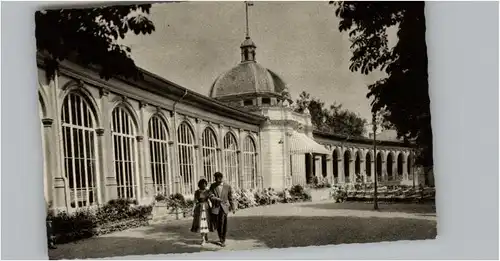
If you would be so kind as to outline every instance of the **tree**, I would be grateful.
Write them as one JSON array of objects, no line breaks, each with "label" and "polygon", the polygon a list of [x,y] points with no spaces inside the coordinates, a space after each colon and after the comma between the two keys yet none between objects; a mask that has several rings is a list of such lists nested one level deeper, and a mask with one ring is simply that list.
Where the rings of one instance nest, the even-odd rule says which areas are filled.
[{"label": "tree", "polygon": [[359,116],[359,115],[346,109],[342,109],[342,105],[334,104],[330,106],[330,110],[327,115],[325,125],[327,126],[327,130],[341,135],[352,137],[358,137],[363,135],[365,131],[365,126],[367,125],[367,121]]},{"label": "tree", "polygon": [[[399,137],[407,141],[414,140],[420,149],[416,163],[425,166],[433,166],[430,102],[428,91],[427,51],[426,53],[425,31],[424,2],[346,2],[329,2],[336,6],[335,15],[340,18],[339,27],[340,32],[348,32],[351,42],[352,56],[350,60],[350,70],[367,74],[375,70],[385,71],[388,76],[368,86],[367,98],[373,98],[372,105],[372,112],[385,111],[382,115],[385,121],[396,128]],[[398,42],[393,48],[389,48],[387,30],[391,27],[397,27]]]},{"label": "tree", "polygon": [[311,98],[310,94],[304,91],[299,95],[299,99],[296,100],[296,106],[294,110],[299,113],[303,113],[306,107],[308,109],[311,116],[311,120],[313,125],[318,129],[322,129],[327,116],[327,112],[324,108],[324,103],[320,100],[315,98]]},{"label": "tree", "polygon": [[107,79],[117,75],[137,79],[141,74],[130,55],[130,47],[122,45],[117,42],[119,38],[123,39],[130,30],[136,34],[151,34],[155,29],[152,21],[147,18],[151,7],[150,3],[139,5],[119,5],[103,7],[79,9],[63,9],[39,11],[35,13],[36,27],[35,31],[37,51],[44,55],[47,68],[47,76],[51,79],[62,60],[70,59],[84,66],[99,66],[101,77]]},{"label": "tree", "polygon": [[342,108],[342,105],[334,103],[329,109],[325,109],[325,103],[319,99],[315,98],[311,98],[310,94],[303,91],[300,95],[295,104],[296,104],[295,111],[302,113],[307,107],[310,113],[312,124],[317,130],[354,137],[361,136],[364,134],[364,127],[367,121],[354,113]]}]

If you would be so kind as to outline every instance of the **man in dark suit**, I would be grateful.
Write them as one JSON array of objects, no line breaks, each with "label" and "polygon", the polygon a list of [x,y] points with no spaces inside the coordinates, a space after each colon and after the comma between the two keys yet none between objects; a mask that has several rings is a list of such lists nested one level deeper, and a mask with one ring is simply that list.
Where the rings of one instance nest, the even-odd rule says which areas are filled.
[{"label": "man in dark suit", "polygon": [[223,182],[223,174],[217,171],[214,175],[215,181],[210,187],[209,191],[210,199],[213,204],[211,211],[211,221],[216,228],[219,238],[221,247],[225,247],[225,243],[227,228],[227,214],[231,211],[234,215],[235,211],[231,186]]}]

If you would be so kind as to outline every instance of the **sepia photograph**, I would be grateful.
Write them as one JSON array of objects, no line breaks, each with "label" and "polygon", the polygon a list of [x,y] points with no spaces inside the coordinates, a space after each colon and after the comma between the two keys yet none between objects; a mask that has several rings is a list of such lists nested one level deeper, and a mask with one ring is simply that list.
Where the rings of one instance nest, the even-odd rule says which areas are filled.
[{"label": "sepia photograph", "polygon": [[433,240],[437,235],[433,150],[426,36],[425,2],[343,1],[294,2],[250,1],[125,3],[49,6],[35,13],[36,61],[38,72],[38,102],[43,160],[43,175],[46,209],[47,248],[50,259],[76,259],[299,247],[411,240]]}]

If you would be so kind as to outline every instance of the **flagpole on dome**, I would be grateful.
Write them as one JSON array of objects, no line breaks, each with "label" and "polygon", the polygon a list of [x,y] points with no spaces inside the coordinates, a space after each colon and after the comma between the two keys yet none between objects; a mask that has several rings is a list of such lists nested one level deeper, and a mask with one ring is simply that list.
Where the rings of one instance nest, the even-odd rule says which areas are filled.
[{"label": "flagpole on dome", "polygon": [[245,1],[246,13],[246,39],[249,39],[250,38],[249,29],[249,23],[248,12],[248,8],[249,6],[253,6],[254,5],[253,2],[249,1]]}]

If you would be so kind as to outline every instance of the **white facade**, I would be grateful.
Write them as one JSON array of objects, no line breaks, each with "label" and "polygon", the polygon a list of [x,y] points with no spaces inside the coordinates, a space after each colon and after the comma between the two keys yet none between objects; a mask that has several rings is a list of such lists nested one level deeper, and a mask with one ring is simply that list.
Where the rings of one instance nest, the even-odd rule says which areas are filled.
[{"label": "white facade", "polygon": [[[257,98],[258,108],[250,112],[228,106],[218,101],[187,90],[155,75],[145,72],[145,79],[137,82],[116,79],[102,80],[93,70],[68,63],[62,64],[55,78],[46,80],[43,62],[39,59],[39,99],[44,161],[44,182],[46,199],[56,208],[70,211],[83,207],[102,204],[115,198],[132,198],[141,203],[150,203],[157,194],[181,193],[189,197],[196,190],[199,179],[204,178],[211,182],[215,171],[223,172],[226,181],[236,188],[253,189],[269,188],[281,189],[297,184],[305,185],[312,176],[323,176],[333,183],[354,182],[357,173],[366,182],[370,182],[374,167],[371,146],[366,140],[344,142],[341,138],[315,133],[309,115],[293,112],[286,101],[273,98],[269,104],[261,104],[261,98]],[[381,181],[412,184],[407,165],[410,150],[393,141],[392,145],[379,145]],[[295,137],[304,133],[304,149],[299,153],[291,151]]]}]

